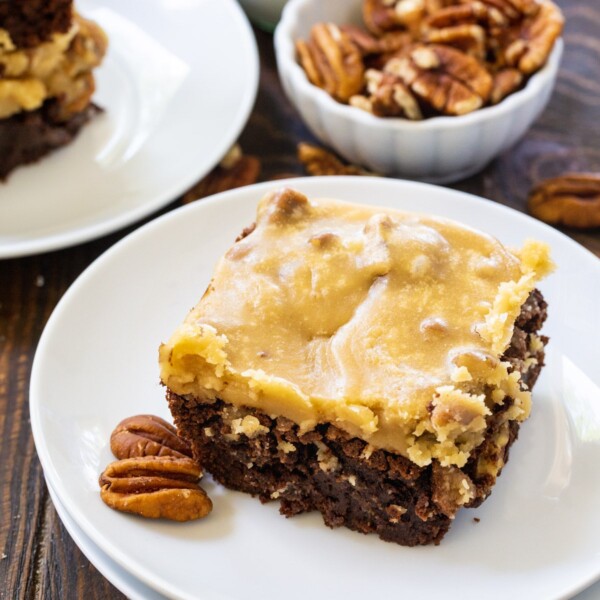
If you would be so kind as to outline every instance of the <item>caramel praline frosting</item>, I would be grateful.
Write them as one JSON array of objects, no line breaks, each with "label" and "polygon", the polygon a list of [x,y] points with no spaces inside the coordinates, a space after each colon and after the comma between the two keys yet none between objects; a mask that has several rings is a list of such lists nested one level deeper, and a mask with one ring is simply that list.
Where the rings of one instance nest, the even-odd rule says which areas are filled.
[{"label": "caramel praline frosting", "polygon": [[281,190],[260,200],[255,229],[232,247],[220,261],[205,295],[160,351],[162,382],[177,394],[194,396],[206,403],[218,398],[228,403],[258,408],[272,416],[286,416],[308,431],[319,423],[332,423],[376,447],[399,452],[421,466],[436,458],[444,465],[464,465],[472,449],[481,443],[490,410],[510,397],[514,400],[505,418],[523,420],[529,414],[530,394],[520,386],[520,375],[500,358],[510,341],[515,320],[538,279],[552,269],[546,245],[528,241],[520,252],[510,252],[493,237],[448,220],[393,210],[322,199],[309,200],[294,190]]},{"label": "caramel praline frosting", "polygon": [[65,33],[54,33],[49,40],[33,48],[16,48],[8,32],[0,28],[0,120],[23,111],[32,111],[40,108],[46,99],[60,97],[66,113],[62,117],[66,119],[73,113],[83,110],[88,103],[95,86],[90,70],[99,65],[107,49],[107,38],[101,27],[75,13],[71,28]]}]

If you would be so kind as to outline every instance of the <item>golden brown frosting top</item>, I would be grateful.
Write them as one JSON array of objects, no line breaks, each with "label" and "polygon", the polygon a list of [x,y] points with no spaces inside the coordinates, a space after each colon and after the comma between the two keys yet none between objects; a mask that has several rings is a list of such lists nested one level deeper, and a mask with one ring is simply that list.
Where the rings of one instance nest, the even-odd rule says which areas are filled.
[{"label": "golden brown frosting top", "polygon": [[418,464],[427,464],[434,456],[444,464],[464,465],[471,450],[482,442],[486,416],[494,403],[502,403],[508,395],[515,399],[508,418],[525,419],[529,411],[529,392],[519,390],[519,373],[509,373],[507,364],[498,359],[509,344],[515,319],[537,280],[551,269],[546,246],[529,241],[520,253],[509,252],[495,238],[445,219],[324,199],[310,200],[293,190],[284,190],[261,199],[254,231],[236,243],[220,261],[205,295],[160,352],[162,381],[177,394],[193,394],[208,402],[218,397],[228,403],[259,408],[270,415],[288,417],[307,430],[322,422],[332,423],[375,446],[402,453]]}]

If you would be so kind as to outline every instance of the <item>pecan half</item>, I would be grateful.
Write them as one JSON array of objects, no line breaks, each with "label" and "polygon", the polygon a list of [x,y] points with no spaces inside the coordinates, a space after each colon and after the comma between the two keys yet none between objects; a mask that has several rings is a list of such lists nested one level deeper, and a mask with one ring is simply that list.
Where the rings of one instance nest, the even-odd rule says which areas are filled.
[{"label": "pecan half", "polygon": [[364,66],[361,53],[357,46],[351,41],[350,37],[337,26],[329,23],[319,23],[312,27],[310,37],[308,41],[299,40],[296,44],[296,48],[301,65],[311,83],[325,90],[336,99],[342,102],[347,102],[350,97],[358,93],[363,85]]},{"label": "pecan half", "polygon": [[564,23],[564,18],[559,8],[549,0],[539,4],[539,10],[532,16],[525,19],[517,26],[508,31],[500,43],[502,48],[500,52],[501,58],[506,65],[518,68],[523,73],[530,74],[538,70],[545,64],[557,38],[561,35]]},{"label": "pecan half", "polygon": [[218,193],[255,183],[260,175],[261,165],[258,158],[243,154],[241,148],[236,143],[228,152],[219,164],[205,177],[191,188],[183,195],[182,202],[184,204]]},{"label": "pecan half", "polygon": [[136,415],[125,419],[120,422],[111,434],[110,443],[113,454],[119,459],[144,456],[159,456],[192,457],[192,450],[188,443],[177,435],[175,427],[163,419],[153,415]]},{"label": "pecan half", "polygon": [[362,9],[364,22],[368,29],[376,35],[380,35],[388,31],[404,28],[409,28],[418,26],[426,10],[426,0],[364,0]]},{"label": "pecan half", "polygon": [[300,143],[297,150],[299,159],[303,164],[306,170],[310,175],[317,176],[350,175],[374,175],[360,167],[353,165],[346,165],[332,153],[327,151],[322,148],[306,143]]},{"label": "pecan half", "polygon": [[359,27],[352,25],[342,25],[340,28],[358,48],[364,57],[376,54],[384,54],[393,53],[401,49],[412,42],[412,37],[409,33],[402,31],[394,31],[375,37]]},{"label": "pecan half", "polygon": [[[524,17],[536,15],[540,7],[540,2],[537,0],[479,0],[484,4],[498,11],[511,21],[515,21]],[[459,0],[463,3],[471,3],[473,0]]]},{"label": "pecan half", "polygon": [[166,456],[153,456],[124,459],[109,464],[99,479],[102,500],[113,509],[150,518],[164,518],[177,521],[187,521],[204,517],[212,510],[212,503],[206,494],[197,484],[201,471],[198,465],[191,459]]},{"label": "pecan half", "polygon": [[461,4],[449,6],[436,11],[427,18],[426,26],[432,28],[442,28],[451,27],[468,24],[479,24],[488,27],[501,27],[508,24],[508,19],[505,13],[492,4],[488,4],[484,1],[474,0]]},{"label": "pecan half", "polygon": [[417,44],[407,57],[389,60],[384,71],[397,76],[410,88],[412,92],[440,113],[450,115],[462,115],[473,111],[484,105],[489,98],[492,88],[492,77],[479,61],[459,50],[448,46],[432,44],[428,45]]},{"label": "pecan half", "polygon": [[369,97],[354,97],[350,99],[350,104],[379,116],[403,117],[412,120],[419,120],[423,118],[421,110],[415,97],[408,87],[397,77],[390,73],[386,73],[370,68],[365,75]]},{"label": "pecan half", "polygon": [[495,7],[476,0],[462,4],[453,5],[439,10],[430,15],[426,21],[423,33],[423,41],[451,45],[472,55],[482,61],[486,58],[488,50],[488,36],[493,35],[496,30],[507,26],[509,21],[505,15]]},{"label": "pecan half", "polygon": [[583,229],[600,227],[600,174],[594,173],[568,173],[564,175],[543,181],[533,188],[530,193],[528,203],[529,212],[538,219],[550,224]]},{"label": "pecan half", "polygon": [[506,97],[520,88],[524,79],[523,75],[519,70],[512,68],[504,68],[493,74],[493,84],[490,99],[490,104],[497,104]]},{"label": "pecan half", "polygon": [[486,32],[482,27],[476,24],[463,24],[459,25],[426,31],[423,36],[424,41],[436,44],[443,44],[452,46],[466,53],[475,57],[482,62],[486,56]]}]

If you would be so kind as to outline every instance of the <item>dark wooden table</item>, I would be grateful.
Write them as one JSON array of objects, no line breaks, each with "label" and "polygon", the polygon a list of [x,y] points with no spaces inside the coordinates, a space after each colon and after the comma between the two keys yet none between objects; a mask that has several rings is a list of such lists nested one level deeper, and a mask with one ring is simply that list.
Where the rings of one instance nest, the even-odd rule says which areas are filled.
[{"label": "dark wooden table", "polygon": [[[39,598],[119,598],[123,597],[84,557],[61,524],[49,497],[31,434],[28,404],[28,388],[32,362],[37,343],[48,317],[67,288],[91,262],[135,227],[80,246],[32,257],[0,261],[0,598],[4,600]],[[522,211],[529,186],[541,179],[568,171],[600,171],[600,6],[596,0],[559,0],[567,16],[566,49],[557,86],[548,108],[521,142],[487,167],[483,172],[451,187],[478,194]],[[260,90],[255,108],[240,140],[244,151],[258,156],[262,162],[262,180],[282,173],[304,173],[296,158],[296,144],[301,141],[315,141],[285,98],[277,77],[271,35],[256,31],[261,57]],[[600,230],[585,233],[565,232],[600,257]],[[176,200],[161,213],[175,208],[181,201]]]}]

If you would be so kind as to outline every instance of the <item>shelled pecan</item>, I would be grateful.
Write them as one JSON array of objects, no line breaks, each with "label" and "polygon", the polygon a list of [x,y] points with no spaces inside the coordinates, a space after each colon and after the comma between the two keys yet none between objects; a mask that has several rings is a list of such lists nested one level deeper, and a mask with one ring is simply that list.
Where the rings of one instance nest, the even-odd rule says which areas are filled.
[{"label": "shelled pecan", "polygon": [[[484,4],[501,12],[505,17],[511,21],[516,21],[523,18],[535,15],[540,9],[540,0],[479,0]],[[459,0],[463,3],[472,1],[470,0]]]},{"label": "shelled pecan", "polygon": [[522,21],[520,25],[508,30],[501,52],[501,57],[505,64],[517,68],[525,74],[530,74],[540,69],[545,63],[551,51],[556,40],[561,34],[564,23],[564,19],[559,8],[549,0],[545,0],[540,6],[536,13]]},{"label": "shelled pecan", "polygon": [[149,518],[162,518],[178,521],[187,521],[205,517],[212,509],[212,503],[206,494],[197,484],[202,473],[200,467],[192,459],[167,456],[147,456],[124,459],[109,464],[99,479],[102,500],[113,509],[138,515]]},{"label": "shelled pecan", "polygon": [[505,12],[493,1],[489,3],[484,0],[472,0],[457,4],[451,5],[434,12],[426,19],[425,24],[427,28],[443,29],[444,28],[468,24],[478,24],[485,27],[503,27],[508,25],[509,19]]},{"label": "shelled pecan", "polygon": [[377,35],[400,28],[410,28],[418,25],[425,13],[427,7],[426,0],[364,0],[363,5],[363,19],[367,28],[373,33]]},{"label": "shelled pecan", "polygon": [[410,89],[413,93],[440,113],[450,115],[462,115],[480,108],[488,101],[492,90],[492,78],[488,71],[474,58],[452,47],[432,44],[421,44],[414,47],[407,57],[390,60],[386,66],[385,71],[399,77]]},{"label": "shelled pecan", "polygon": [[299,160],[304,166],[306,170],[310,175],[317,176],[350,175],[372,175],[374,174],[354,165],[346,165],[332,153],[327,151],[322,148],[306,143],[299,143],[297,151]]},{"label": "shelled pecan", "polygon": [[600,227],[600,173],[568,173],[561,176],[542,181],[531,190],[528,202],[529,211],[532,215],[549,224],[584,229]]},{"label": "shelled pecan", "polygon": [[120,422],[111,434],[110,443],[113,454],[119,459],[146,456],[172,456],[181,458],[185,457],[192,458],[192,449],[187,442],[178,436],[175,427],[163,419],[153,415],[136,415],[125,419]]},{"label": "shelled pecan", "polygon": [[486,56],[486,32],[482,27],[476,24],[462,24],[458,25],[445,27],[441,29],[430,29],[423,34],[423,41],[434,44],[442,44],[454,47],[482,61]]},{"label": "shelled pecan", "polygon": [[393,74],[371,69],[366,72],[367,90],[368,96],[356,96],[350,99],[350,104],[379,116],[389,116],[402,117],[412,120],[421,120],[423,116],[417,100],[414,95],[401,79]]},{"label": "shelled pecan", "polygon": [[412,41],[412,37],[409,33],[402,31],[396,31],[385,33],[377,37],[354,25],[343,25],[339,28],[361,52],[363,56],[367,56],[375,54],[387,54],[392,53],[404,47]]},{"label": "shelled pecan", "polygon": [[524,79],[523,75],[519,70],[508,67],[499,70],[493,74],[493,80],[492,89],[490,97],[490,103],[493,105],[497,104],[509,95],[520,88]]},{"label": "shelled pecan", "polygon": [[[416,119],[444,115],[459,116],[486,106],[496,104],[525,85],[528,77],[545,64],[562,29],[564,20],[559,8],[550,0],[362,0],[362,14],[366,30],[354,24],[336,26],[325,22],[314,25],[309,41],[297,41],[298,58],[310,82],[328,92],[337,100],[380,116]],[[373,72],[388,74],[384,77]]]},{"label": "shelled pecan", "polygon": [[297,40],[296,47],[300,62],[305,70],[310,81],[315,85],[325,90],[339,101],[346,102],[352,96],[359,92],[363,85],[364,67],[361,53],[357,46],[352,42],[349,36],[336,25],[328,23],[320,23],[312,27],[309,41]]}]

